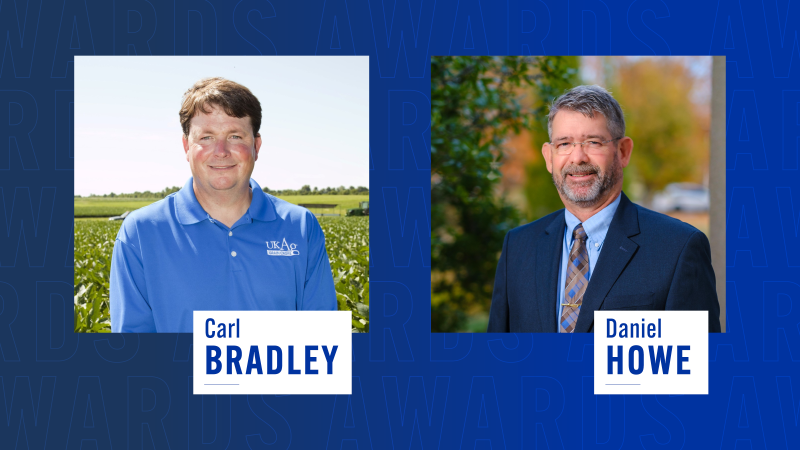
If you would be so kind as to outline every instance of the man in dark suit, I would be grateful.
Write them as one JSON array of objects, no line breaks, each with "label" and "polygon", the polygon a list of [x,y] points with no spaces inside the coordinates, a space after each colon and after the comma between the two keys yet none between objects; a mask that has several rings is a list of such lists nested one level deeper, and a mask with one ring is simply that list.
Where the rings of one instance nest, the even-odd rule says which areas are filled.
[{"label": "man in dark suit", "polygon": [[506,235],[496,274],[488,332],[593,332],[594,310],[705,310],[709,312],[709,332],[720,332],[719,308],[708,240],[704,234],[690,225],[633,204],[622,191],[623,169],[629,164],[633,148],[633,140],[625,135],[624,116],[618,103],[606,90],[598,86],[577,86],[554,101],[549,114],[548,130],[551,142],[543,144],[542,153],[565,208],[529,224],[513,229]]}]

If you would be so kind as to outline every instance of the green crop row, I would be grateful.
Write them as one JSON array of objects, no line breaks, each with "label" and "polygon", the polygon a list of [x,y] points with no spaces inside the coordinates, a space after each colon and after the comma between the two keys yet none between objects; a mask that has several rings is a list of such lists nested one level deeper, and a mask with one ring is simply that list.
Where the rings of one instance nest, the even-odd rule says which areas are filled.
[{"label": "green crop row", "polygon": [[[112,254],[116,236],[122,221],[82,220],[75,222],[74,243],[74,332],[110,332],[109,299],[109,278]],[[338,309],[352,312],[352,332],[369,332],[369,217],[320,218],[320,224],[326,237],[326,247],[332,270],[337,295]]]}]

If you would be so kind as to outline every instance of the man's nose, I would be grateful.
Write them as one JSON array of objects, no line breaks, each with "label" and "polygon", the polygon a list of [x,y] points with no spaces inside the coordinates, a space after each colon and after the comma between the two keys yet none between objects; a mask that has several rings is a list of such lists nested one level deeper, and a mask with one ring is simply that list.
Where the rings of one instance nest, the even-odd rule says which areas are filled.
[{"label": "man's nose", "polygon": [[577,144],[573,144],[573,148],[572,152],[569,156],[569,161],[567,161],[571,163],[575,163],[588,162],[589,160],[588,155],[582,144],[578,143]]},{"label": "man's nose", "polygon": [[228,148],[228,143],[226,139],[221,139],[216,141],[214,149],[214,155],[220,157],[225,157],[229,156],[230,152]]}]

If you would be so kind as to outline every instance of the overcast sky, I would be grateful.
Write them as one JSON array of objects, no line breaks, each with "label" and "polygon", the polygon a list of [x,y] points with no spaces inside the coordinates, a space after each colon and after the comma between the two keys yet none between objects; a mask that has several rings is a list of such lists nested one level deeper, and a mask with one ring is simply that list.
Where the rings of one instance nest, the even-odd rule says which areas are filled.
[{"label": "overcast sky", "polygon": [[191,174],[181,142],[182,132],[178,115],[183,93],[200,78],[219,76],[235,81],[249,88],[262,104],[262,146],[252,177],[263,187],[274,189],[297,189],[307,184],[313,187],[369,186],[369,110],[368,57],[230,56],[175,57],[171,56],[75,56],[75,195],[159,191],[168,186],[183,186]]}]

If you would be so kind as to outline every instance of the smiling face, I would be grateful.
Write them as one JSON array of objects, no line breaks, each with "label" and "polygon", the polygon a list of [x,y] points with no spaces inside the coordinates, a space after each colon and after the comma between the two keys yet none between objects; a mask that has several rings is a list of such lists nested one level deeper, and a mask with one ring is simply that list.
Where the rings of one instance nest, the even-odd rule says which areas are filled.
[{"label": "smiling face", "polygon": [[[586,208],[603,205],[616,197],[622,188],[623,168],[629,164],[633,142],[629,137],[606,143],[601,154],[588,154],[585,147],[575,146],[570,155],[558,155],[553,144],[547,143],[543,145],[542,151],[548,170],[552,175],[553,181],[565,205]],[[589,140],[606,141],[620,136],[611,136],[607,128],[606,119],[602,114],[596,113],[592,119],[578,112],[567,110],[560,110],[553,119],[551,141],[556,145],[563,142],[583,142]]]},{"label": "smiling face", "polygon": [[261,138],[254,136],[251,122],[249,117],[238,118],[227,115],[223,109],[213,105],[207,115],[201,111],[191,119],[188,137],[183,136],[183,144],[193,177],[195,190],[199,190],[206,195],[212,195],[239,190],[246,192],[261,144]]}]

